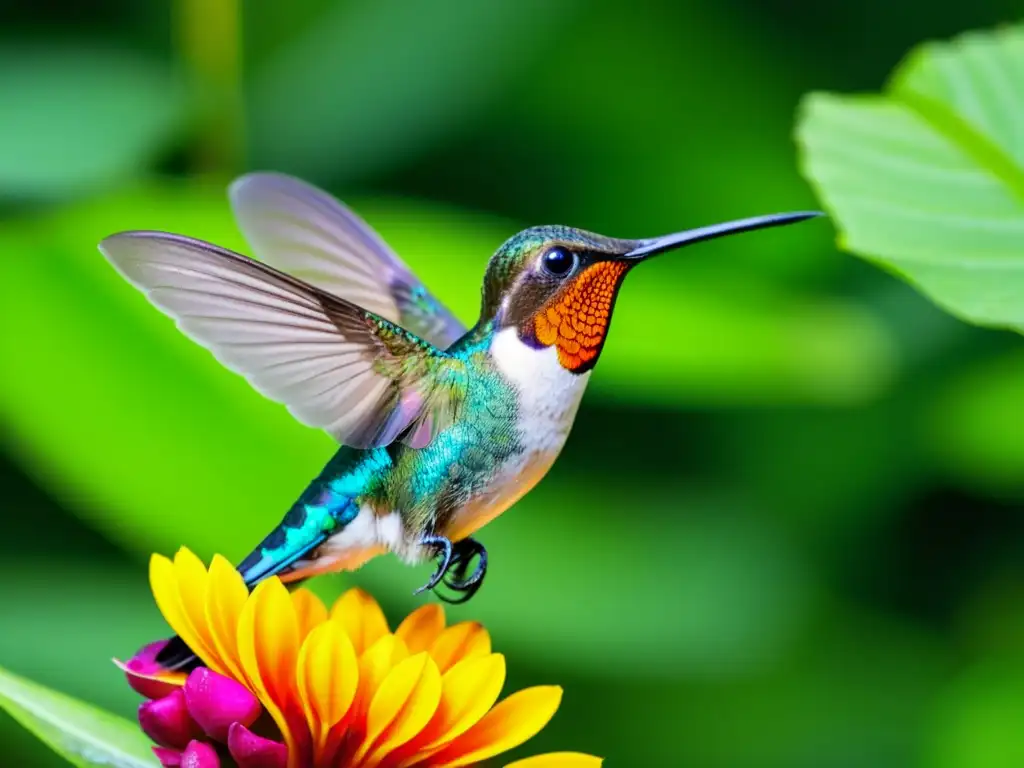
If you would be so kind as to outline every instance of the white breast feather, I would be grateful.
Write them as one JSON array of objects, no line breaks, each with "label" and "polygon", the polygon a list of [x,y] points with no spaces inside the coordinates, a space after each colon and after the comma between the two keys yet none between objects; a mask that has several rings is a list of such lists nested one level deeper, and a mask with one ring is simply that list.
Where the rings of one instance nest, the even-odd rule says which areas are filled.
[{"label": "white breast feather", "polygon": [[505,329],[497,334],[492,346],[492,354],[500,370],[518,389],[520,398],[521,439],[527,450],[550,450],[556,452],[560,450],[570,429],[591,372],[578,375],[566,370],[559,362],[557,348],[553,346],[536,350],[520,341],[515,329]]},{"label": "white breast feather", "polygon": [[[536,350],[520,341],[514,329],[506,329],[496,334],[491,351],[498,368],[517,391],[519,406],[519,440],[525,451],[511,458],[499,469],[489,487],[456,516],[456,523],[462,515],[489,519],[506,508],[537,482],[562,449],[571,428],[590,374],[574,374],[561,367],[555,346]],[[327,542],[324,548],[325,560],[341,561],[357,552],[378,548],[390,551],[412,564],[432,556],[416,541],[407,539],[403,532],[399,515],[395,511],[379,517],[368,507],[364,507],[350,525]]]},{"label": "white breast feather", "polygon": [[524,452],[511,456],[496,473],[488,488],[456,516],[456,524],[464,517],[475,521],[471,527],[481,525],[501,513],[535,485],[542,478],[561,450],[570,431],[590,373],[575,375],[561,367],[554,347],[535,349],[520,341],[514,329],[506,329],[497,335],[492,346],[492,355],[499,369],[517,390],[519,409],[519,440]]}]

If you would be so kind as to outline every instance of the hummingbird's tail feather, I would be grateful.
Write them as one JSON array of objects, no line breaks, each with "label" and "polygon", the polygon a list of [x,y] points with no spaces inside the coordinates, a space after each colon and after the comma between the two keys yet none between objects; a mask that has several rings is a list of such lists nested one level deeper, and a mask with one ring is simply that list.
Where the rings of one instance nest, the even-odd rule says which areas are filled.
[{"label": "hummingbird's tail feather", "polygon": [[[277,548],[269,547],[265,543],[285,528],[282,525],[265,539],[264,543],[247,556],[238,567],[246,586],[251,589],[260,582],[272,576],[283,576],[287,571],[326,541],[328,534],[321,533],[296,547],[283,546]],[[298,583],[297,580],[290,583]]]},{"label": "hummingbird's tail feather", "polygon": [[[241,574],[247,588],[251,589],[261,581],[288,569],[292,565],[318,546],[326,539],[326,534],[312,541],[306,546],[297,550],[288,557],[276,561],[267,557],[263,545],[257,548],[244,559],[237,569]],[[199,658],[180,636],[174,636],[156,656],[156,661],[167,671],[176,671],[187,672],[203,664]],[[297,586],[303,579],[297,579],[290,582],[289,586]]]},{"label": "hummingbird's tail feather", "polygon": [[[293,577],[286,579],[290,589],[304,581],[306,574],[298,566],[331,536],[339,532],[358,515],[358,506],[351,497],[335,496],[327,506],[308,506],[300,501],[289,512],[284,519],[237,567],[247,588],[251,590],[260,582],[273,576],[285,577],[289,573]],[[169,671],[189,671],[202,663],[185,641],[176,636],[156,655],[156,662]]]}]

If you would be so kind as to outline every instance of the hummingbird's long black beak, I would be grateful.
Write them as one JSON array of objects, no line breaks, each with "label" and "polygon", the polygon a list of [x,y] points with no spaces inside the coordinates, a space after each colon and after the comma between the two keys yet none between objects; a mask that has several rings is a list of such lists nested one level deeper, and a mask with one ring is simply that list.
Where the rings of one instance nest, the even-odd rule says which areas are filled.
[{"label": "hummingbird's long black beak", "polygon": [[637,241],[639,245],[622,255],[628,259],[642,259],[687,245],[729,235],[761,229],[785,225],[824,215],[821,211],[805,211],[767,215],[737,220],[693,229],[664,236]]}]

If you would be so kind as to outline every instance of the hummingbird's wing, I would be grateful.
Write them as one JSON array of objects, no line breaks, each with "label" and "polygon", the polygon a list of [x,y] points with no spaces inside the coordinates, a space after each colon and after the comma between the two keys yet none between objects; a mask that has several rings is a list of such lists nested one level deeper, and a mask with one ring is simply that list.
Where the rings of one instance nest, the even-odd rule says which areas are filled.
[{"label": "hummingbird's wing", "polygon": [[240,228],[258,258],[274,267],[308,282],[327,292],[351,301],[403,326],[441,349],[445,349],[466,332],[465,326],[433,296],[388,245],[358,216],[326,192],[287,175],[261,172],[244,175],[231,184],[229,195]]},{"label": "hummingbird's wing", "polygon": [[341,442],[361,449],[385,445],[400,439],[416,448],[427,444],[436,432],[452,422],[461,406],[467,372],[463,362],[382,317],[250,258],[198,240],[161,232],[125,232],[103,240],[99,248],[125,278],[146,294],[152,303],[175,320],[184,333],[210,350],[223,364],[246,377],[257,390],[274,400],[285,404],[297,419],[308,425],[323,428]]}]

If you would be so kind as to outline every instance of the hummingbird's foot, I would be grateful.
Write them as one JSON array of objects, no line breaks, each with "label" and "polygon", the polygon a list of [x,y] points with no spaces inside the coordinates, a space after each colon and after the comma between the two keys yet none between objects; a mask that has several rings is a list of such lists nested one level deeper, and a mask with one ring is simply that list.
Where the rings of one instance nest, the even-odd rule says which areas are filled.
[{"label": "hummingbird's foot", "polygon": [[[452,574],[443,580],[444,585],[460,595],[453,599],[437,593],[440,599],[451,604],[459,604],[464,603],[471,599],[481,587],[486,573],[488,560],[486,548],[479,542],[471,538],[467,538],[457,542],[454,546],[453,558],[449,568]],[[471,575],[467,577],[466,572],[474,557],[479,557],[476,567]]]},{"label": "hummingbird's foot", "polygon": [[453,544],[447,537],[435,535],[425,535],[419,540],[422,545],[434,548],[437,552],[437,556],[440,560],[434,573],[428,582],[413,593],[418,594],[428,590],[432,590],[441,582],[451,565],[453,557]]}]

